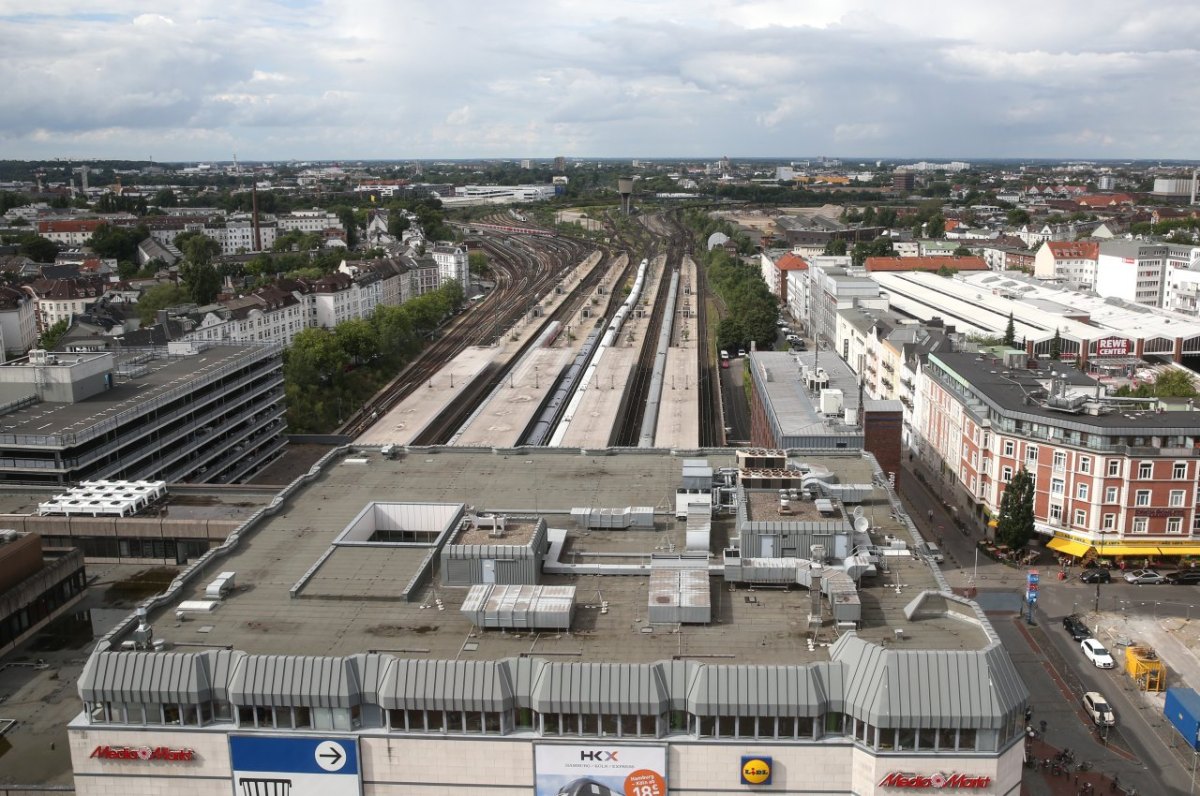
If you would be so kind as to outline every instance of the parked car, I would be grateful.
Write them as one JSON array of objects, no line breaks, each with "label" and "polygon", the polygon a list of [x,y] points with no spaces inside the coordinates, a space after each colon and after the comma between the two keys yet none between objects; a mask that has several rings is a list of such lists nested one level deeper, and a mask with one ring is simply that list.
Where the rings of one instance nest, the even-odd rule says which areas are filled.
[{"label": "parked car", "polygon": [[1139,585],[1154,585],[1164,583],[1167,579],[1155,570],[1145,569],[1137,569],[1125,573],[1124,578],[1126,582]]},{"label": "parked car", "polygon": [[1096,726],[1103,727],[1115,726],[1115,715],[1108,701],[1098,692],[1086,692],[1083,698],[1083,703],[1085,710],[1091,718]]},{"label": "parked car", "polygon": [[1165,577],[1166,582],[1173,585],[1189,585],[1200,584],[1200,570],[1183,570],[1171,573],[1168,573]]},{"label": "parked car", "polygon": [[801,339],[799,335],[792,333],[787,334],[785,339],[790,343],[795,343],[800,341]]},{"label": "parked car", "polygon": [[940,563],[944,563],[944,557],[942,552],[937,545],[931,542],[923,542],[917,546],[917,552],[921,557],[933,562]]},{"label": "parked car", "polygon": [[743,348],[739,348],[738,351],[737,356],[740,357],[745,357],[746,355],[746,350]]},{"label": "parked car", "polygon": [[1093,568],[1084,570],[1079,577],[1081,581],[1088,584],[1097,583],[1110,583],[1112,578],[1109,570],[1104,568]]},{"label": "parked car", "polygon": [[1093,638],[1087,638],[1080,642],[1082,651],[1085,655],[1097,668],[1110,669],[1115,667],[1115,663],[1110,654],[1102,644]]},{"label": "parked car", "polygon": [[792,342],[791,346],[794,350],[803,351],[807,350],[806,342],[802,338]]},{"label": "parked car", "polygon": [[1089,629],[1079,616],[1075,614],[1067,615],[1063,620],[1063,626],[1071,636],[1073,640],[1080,641],[1091,637],[1092,635]]}]

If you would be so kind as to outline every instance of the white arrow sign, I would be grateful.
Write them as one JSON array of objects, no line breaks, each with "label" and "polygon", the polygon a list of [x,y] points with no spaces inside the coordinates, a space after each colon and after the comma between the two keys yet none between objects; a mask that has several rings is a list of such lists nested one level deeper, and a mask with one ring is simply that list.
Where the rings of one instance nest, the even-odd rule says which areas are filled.
[{"label": "white arrow sign", "polygon": [[317,746],[315,752],[315,758],[317,765],[325,771],[336,772],[345,766],[347,759],[346,751],[340,744],[333,741],[324,741]]}]

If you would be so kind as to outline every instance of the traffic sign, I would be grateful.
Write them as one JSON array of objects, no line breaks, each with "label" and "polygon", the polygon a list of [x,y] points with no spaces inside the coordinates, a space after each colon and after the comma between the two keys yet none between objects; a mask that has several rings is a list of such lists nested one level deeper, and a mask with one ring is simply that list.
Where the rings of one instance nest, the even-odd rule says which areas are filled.
[{"label": "traffic sign", "polygon": [[229,739],[235,796],[361,796],[359,758],[356,738],[344,738],[257,736],[234,736]]}]

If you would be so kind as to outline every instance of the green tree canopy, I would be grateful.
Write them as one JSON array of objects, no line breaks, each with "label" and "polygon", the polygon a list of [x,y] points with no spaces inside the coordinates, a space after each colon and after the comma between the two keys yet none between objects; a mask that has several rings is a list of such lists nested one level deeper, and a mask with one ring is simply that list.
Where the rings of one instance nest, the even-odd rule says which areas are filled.
[{"label": "green tree canopy", "polygon": [[19,249],[20,253],[39,263],[50,263],[54,262],[60,249],[59,245],[55,242],[33,233],[24,233],[19,239]]},{"label": "green tree canopy", "polygon": [[186,289],[173,283],[163,283],[154,286],[145,291],[137,303],[138,314],[144,326],[153,324],[158,310],[165,309],[188,303],[190,295]]},{"label": "green tree canopy", "polygon": [[134,228],[119,227],[107,224],[101,224],[96,229],[90,239],[88,244],[92,251],[100,257],[113,258],[122,261],[133,262],[137,260],[138,244],[150,235],[145,225]]},{"label": "green tree canopy", "polygon": [[48,329],[39,337],[37,346],[42,349],[51,350],[55,349],[62,337],[66,334],[70,327],[70,321],[64,318],[53,325]]},{"label": "green tree canopy", "polygon": [[180,276],[191,300],[198,305],[205,305],[211,303],[221,290],[221,279],[216,269],[210,262],[195,263],[186,259],[180,266]]},{"label": "green tree canopy", "polygon": [[175,244],[187,261],[194,265],[206,265],[211,263],[215,257],[221,254],[221,246],[217,241],[198,231],[183,232],[176,237]]},{"label": "green tree canopy", "polygon": [[1012,347],[1015,342],[1015,325],[1013,313],[1010,311],[1004,335],[1003,342],[1005,346]]},{"label": "green tree canopy", "polygon": [[1024,547],[1033,536],[1035,531],[1034,520],[1034,484],[1032,476],[1022,467],[1010,480],[1002,495],[996,532],[996,541],[1015,550]]},{"label": "green tree canopy", "polygon": [[334,330],[334,336],[337,343],[349,361],[355,364],[359,364],[369,361],[379,353],[379,340],[376,327],[369,320],[361,318],[353,318],[338,324]]}]

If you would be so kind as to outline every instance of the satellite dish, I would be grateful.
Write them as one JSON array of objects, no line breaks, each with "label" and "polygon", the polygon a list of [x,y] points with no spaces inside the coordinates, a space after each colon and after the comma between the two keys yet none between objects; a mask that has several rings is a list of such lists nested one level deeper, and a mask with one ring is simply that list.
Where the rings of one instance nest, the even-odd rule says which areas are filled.
[{"label": "satellite dish", "polygon": [[856,532],[865,533],[868,531],[870,524],[869,519],[863,516],[857,516],[854,521],[853,525]]},{"label": "satellite dish", "polygon": [[855,506],[851,513],[856,520],[863,516],[863,510],[862,506]]}]

